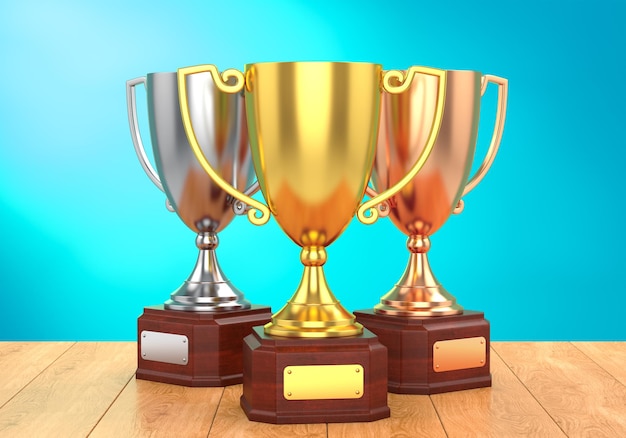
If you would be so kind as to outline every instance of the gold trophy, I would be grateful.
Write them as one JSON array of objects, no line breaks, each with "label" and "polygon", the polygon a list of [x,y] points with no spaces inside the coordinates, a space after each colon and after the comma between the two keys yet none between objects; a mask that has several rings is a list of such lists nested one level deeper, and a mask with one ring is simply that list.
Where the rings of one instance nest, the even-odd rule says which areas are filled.
[{"label": "gold trophy", "polygon": [[[293,62],[248,64],[243,73],[232,69],[219,74],[215,66],[201,66],[179,69],[179,91],[182,115],[189,142],[202,166],[221,188],[238,200],[241,212],[249,205],[248,217],[256,226],[268,222],[270,210],[283,231],[302,248],[300,259],[304,266],[303,277],[291,299],[264,327],[256,327],[244,341],[244,379],[241,406],[251,420],[275,423],[370,421],[390,416],[387,401],[387,351],[374,335],[355,321],[354,315],[341,306],[329,288],[322,270],[327,258],[326,247],[339,237],[355,213],[362,222],[373,223],[387,206],[384,202],[398,192],[422,167],[434,144],[443,115],[446,72],[437,69],[413,68],[405,75],[395,71],[383,74],[381,65],[364,63]],[[195,139],[194,126],[188,115],[187,82],[194,74],[210,71],[223,91],[235,93],[244,88],[250,146],[257,178],[267,206],[241,193],[225,182],[212,168]],[[376,152],[381,91],[403,93],[417,73],[432,76],[438,86],[436,114],[429,128],[425,146],[404,177],[377,196],[361,204],[370,176]],[[259,261],[264,261],[267,244],[259,247]]]},{"label": "gold trophy", "polygon": [[[461,198],[478,184],[490,168],[500,144],[506,113],[508,83],[506,79],[471,71],[447,71],[445,113],[436,144],[430,157],[419,174],[390,201],[390,218],[397,227],[408,236],[409,262],[401,279],[380,301],[373,309],[354,312],[358,321],[377,335],[389,352],[389,392],[430,394],[492,385],[489,367],[489,325],[482,312],[463,310],[438,281],[431,270],[427,256],[430,245],[429,237],[441,227],[452,213],[461,213],[464,204]],[[414,79],[407,93],[383,96],[377,154],[372,180],[375,189],[384,190],[403,177],[412,160],[421,154],[428,137],[424,125],[432,119],[437,83],[430,76],[420,75]],[[469,179],[477,137],[481,97],[490,82],[498,85],[498,103],[495,128],[487,154],[475,175]]]}]

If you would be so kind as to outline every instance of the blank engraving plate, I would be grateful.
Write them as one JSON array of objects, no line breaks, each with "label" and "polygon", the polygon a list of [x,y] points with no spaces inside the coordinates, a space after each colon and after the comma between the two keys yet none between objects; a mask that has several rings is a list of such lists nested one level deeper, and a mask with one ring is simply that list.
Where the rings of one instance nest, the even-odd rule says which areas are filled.
[{"label": "blank engraving plate", "polygon": [[144,360],[154,361],[182,365],[187,365],[188,361],[188,347],[189,343],[187,337],[183,335],[149,331],[141,331],[140,343],[141,347],[141,355]]},{"label": "blank engraving plate", "polygon": [[289,366],[284,369],[284,398],[288,400],[342,399],[354,399],[363,397],[364,368],[358,364],[349,364],[347,365],[323,365]]},{"label": "blank engraving plate", "polygon": [[485,365],[486,357],[486,341],[484,337],[474,337],[434,342],[433,347],[433,368],[435,372],[440,372],[481,367]]}]

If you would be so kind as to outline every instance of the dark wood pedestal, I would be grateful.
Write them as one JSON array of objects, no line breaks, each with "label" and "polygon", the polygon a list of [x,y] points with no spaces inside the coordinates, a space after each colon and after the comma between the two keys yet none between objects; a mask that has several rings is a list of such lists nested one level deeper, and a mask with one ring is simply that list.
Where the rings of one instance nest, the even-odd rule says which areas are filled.
[{"label": "dark wood pedestal", "polygon": [[491,377],[489,365],[490,353],[490,327],[482,312],[466,311],[461,315],[415,318],[380,315],[375,313],[373,309],[353,311],[358,322],[376,334],[381,342],[387,347],[389,364],[388,383],[388,392],[411,394],[433,394],[474,388],[491,386]]},{"label": "dark wood pedestal", "polygon": [[215,313],[178,311],[165,309],[161,306],[144,307],[144,314],[138,318],[138,366],[136,377],[141,379],[187,386],[225,386],[243,382],[242,350],[243,338],[251,332],[252,327],[269,322],[271,315],[271,307],[254,305],[249,309]]},{"label": "dark wood pedestal", "polygon": [[252,333],[244,339],[243,353],[244,369],[243,392],[240,405],[250,420],[276,424],[295,423],[358,422],[371,421],[389,417],[390,413],[387,403],[387,350],[371,332],[365,329],[362,335],[350,337],[316,339],[275,337],[264,334],[263,327],[255,327]]}]

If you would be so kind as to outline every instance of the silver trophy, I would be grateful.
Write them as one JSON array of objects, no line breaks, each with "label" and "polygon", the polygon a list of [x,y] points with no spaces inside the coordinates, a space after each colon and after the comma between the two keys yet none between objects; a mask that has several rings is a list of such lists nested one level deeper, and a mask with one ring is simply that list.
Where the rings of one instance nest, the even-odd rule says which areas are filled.
[{"label": "silver trophy", "polygon": [[[236,213],[245,213],[242,203],[236,202],[213,182],[198,163],[188,142],[181,118],[176,72],[154,73],[127,81],[127,106],[131,135],[138,158],[148,177],[167,195],[166,205],[168,210],[176,212],[185,224],[197,233],[196,244],[199,250],[199,255],[192,273],[164,304],[165,309],[200,312],[215,312],[248,309],[252,306],[223,273],[217,261],[215,250],[218,245],[217,234],[229,224]],[[210,73],[190,75],[187,80],[190,113],[196,135],[204,153],[221,176],[234,186],[251,194],[258,190],[258,183],[248,187],[254,177],[249,147],[244,100],[242,94],[229,94],[220,92],[215,85]],[[144,84],[147,95],[147,106],[153,155],[157,170],[153,168],[148,158],[139,131],[137,115],[135,86]]]}]

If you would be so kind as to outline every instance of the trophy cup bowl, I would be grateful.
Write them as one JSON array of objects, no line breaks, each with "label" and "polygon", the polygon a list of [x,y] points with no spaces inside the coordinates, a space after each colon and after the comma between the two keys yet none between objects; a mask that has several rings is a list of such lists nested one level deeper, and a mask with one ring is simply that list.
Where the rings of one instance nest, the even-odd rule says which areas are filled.
[{"label": "trophy cup bowl", "polygon": [[[423,168],[392,200],[389,216],[396,227],[408,236],[409,262],[401,278],[371,311],[356,311],[357,320],[376,333],[389,350],[390,369],[388,389],[392,392],[418,393],[425,394],[490,385],[489,362],[489,325],[481,312],[465,311],[433,275],[427,256],[430,245],[429,237],[441,227],[453,213],[460,213],[463,208],[462,197],[475,187],[486,174],[498,150],[506,113],[507,80],[473,71],[447,71],[445,114],[434,149]],[[375,190],[383,190],[404,176],[408,166],[421,151],[426,141],[423,125],[433,118],[432,102],[436,87],[431,76],[415,77],[407,93],[383,96],[377,154],[372,179]],[[499,94],[495,128],[490,147],[482,164],[474,177],[469,178],[476,147],[481,97],[490,81],[498,84]],[[447,353],[447,359],[440,359],[443,350],[457,353]]]},{"label": "trophy cup bowl", "polygon": [[[232,69],[219,74],[214,66],[197,66],[179,70],[181,112],[190,144],[203,168],[232,196],[250,207],[248,218],[257,225],[265,223],[271,211],[282,230],[302,249],[300,259],[304,266],[303,278],[292,297],[264,328],[258,327],[244,340],[244,393],[240,403],[251,420],[279,423],[357,421],[369,421],[390,416],[386,401],[386,352],[372,333],[365,330],[334,296],[325,279],[323,268],[327,258],[325,248],[338,238],[355,214],[365,223],[373,223],[384,208],[376,208],[395,194],[421,168],[432,148],[442,118],[445,72],[431,68],[430,73],[441,86],[435,119],[429,132],[429,142],[403,179],[366,203],[361,204],[370,176],[376,151],[381,87],[401,93],[411,82],[411,74],[393,86],[383,79],[381,65],[363,63],[304,62],[247,64],[244,74]],[[195,124],[188,115],[186,78],[209,70],[227,91],[235,93],[244,87],[251,152],[257,178],[267,206],[243,194],[219,177],[203,154],[194,137]],[[307,382],[315,381],[313,387],[307,387]],[[234,78],[238,87],[228,82]]]},{"label": "trophy cup bowl", "polygon": [[[127,82],[127,99],[131,135],[140,163],[150,178],[167,196],[166,205],[192,230],[197,233],[196,242],[199,253],[195,266],[190,275],[162,306],[147,308],[139,321],[139,364],[138,377],[183,384],[220,386],[225,382],[241,381],[241,355],[236,359],[241,346],[236,333],[247,334],[251,327],[266,319],[270,308],[251,305],[223,273],[217,261],[215,250],[218,244],[218,233],[230,223],[234,216],[231,198],[210,179],[197,162],[188,144],[180,114],[177,77],[176,72],[154,73]],[[220,93],[209,74],[190,78],[192,117],[198,120],[198,135],[204,151],[220,174],[234,186],[245,189],[253,177],[242,96]],[[164,327],[182,318],[189,329],[201,325],[203,330],[219,330],[210,326],[220,323],[223,333],[204,334],[205,339],[185,343],[192,349],[183,354],[163,353],[163,344],[173,343],[172,352],[179,345],[178,338],[165,335],[181,336],[180,329]],[[150,165],[138,128],[135,87],[140,84],[145,85],[152,149],[157,170]],[[230,367],[215,360],[216,370],[200,370],[214,365],[199,363],[206,352],[193,351],[201,342],[220,341],[221,337],[235,335],[232,346],[215,348],[228,356],[234,356]],[[163,371],[149,369],[162,363],[182,366],[186,372],[169,371],[171,375],[165,377]],[[150,318],[160,321],[161,326],[153,330],[148,328]],[[239,317],[248,321],[232,324],[226,329],[228,320]],[[257,189],[256,184],[247,189],[251,192]],[[229,313],[219,317],[216,313]]]}]

